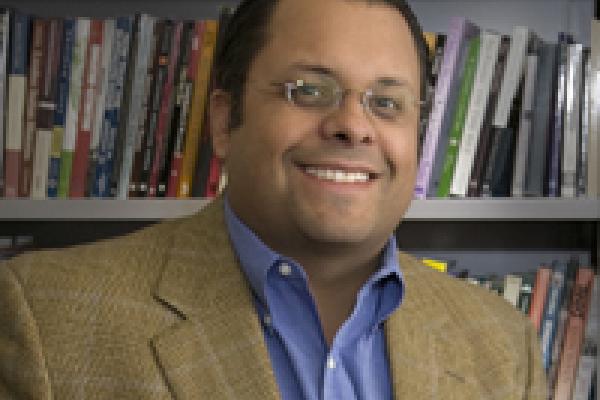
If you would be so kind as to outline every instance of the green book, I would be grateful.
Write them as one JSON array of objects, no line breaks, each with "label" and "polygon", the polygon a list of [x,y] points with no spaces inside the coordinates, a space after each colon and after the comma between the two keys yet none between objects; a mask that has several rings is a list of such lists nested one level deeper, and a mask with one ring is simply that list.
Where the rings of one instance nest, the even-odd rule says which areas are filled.
[{"label": "green book", "polygon": [[460,143],[465,123],[470,98],[478,63],[480,44],[480,37],[478,36],[470,40],[468,46],[466,63],[457,99],[458,101],[453,117],[451,128],[449,134],[449,143],[447,149],[446,156],[443,165],[437,192],[437,197],[448,197],[456,163]]},{"label": "green book", "polygon": [[72,165],[74,151],[64,151],[64,149],[61,153],[58,188],[58,198],[69,198],[69,192],[70,180]]}]

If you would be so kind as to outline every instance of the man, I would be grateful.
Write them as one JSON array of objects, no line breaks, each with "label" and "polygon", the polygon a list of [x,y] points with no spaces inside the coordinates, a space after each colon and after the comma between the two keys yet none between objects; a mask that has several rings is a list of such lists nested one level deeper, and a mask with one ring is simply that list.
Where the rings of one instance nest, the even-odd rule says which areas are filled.
[{"label": "man", "polygon": [[528,321],[497,297],[424,267],[407,255],[395,251],[393,231],[409,204],[415,179],[417,127],[423,66],[421,30],[403,1],[327,0],[250,0],[239,6],[218,56],[218,88],[211,96],[211,130],[216,154],[222,159],[230,180],[225,195],[194,216],[178,221],[165,222],[125,237],[64,251],[23,255],[0,269],[0,399],[390,399],[521,400],[546,399],[536,336]]}]

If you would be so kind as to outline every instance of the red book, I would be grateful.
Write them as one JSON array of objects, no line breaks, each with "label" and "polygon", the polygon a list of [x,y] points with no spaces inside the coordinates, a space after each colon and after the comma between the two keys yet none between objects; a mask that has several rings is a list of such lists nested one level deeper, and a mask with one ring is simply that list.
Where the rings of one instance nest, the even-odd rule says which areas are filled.
[{"label": "red book", "polygon": [[162,89],[161,102],[154,142],[154,154],[151,167],[148,186],[148,197],[155,197],[157,194],[158,182],[161,170],[161,165],[164,169],[165,150],[166,134],[170,120],[173,103],[172,99],[177,65],[177,61],[179,57],[180,44],[183,22],[177,22],[174,26],[168,65],[167,76]]},{"label": "red book", "polygon": [[103,26],[103,20],[93,19],[90,24],[90,33],[88,45],[86,53],[82,84],[81,101],[79,110],[78,129],[75,145],[75,149],[73,157],[73,164],[69,189],[69,197],[77,198],[86,196],[86,189],[88,164],[90,147],[92,124],[94,120],[94,115],[96,107],[98,85],[100,84],[100,74],[102,58]]},{"label": "red book", "polygon": [[206,186],[205,197],[209,198],[213,198],[217,196],[219,187],[221,173],[220,162],[218,158],[213,154],[210,160],[209,173]]},{"label": "red book", "polygon": [[187,127],[187,119],[194,83],[196,78],[197,64],[200,51],[200,44],[204,26],[203,21],[195,21],[194,30],[190,43],[189,54],[189,62],[187,66],[184,61],[183,68],[186,68],[185,81],[182,85],[181,90],[182,100],[177,121],[178,125],[174,131],[176,135],[168,180],[166,197],[171,197],[173,198],[177,196],[177,189],[183,164],[183,157],[185,134]]},{"label": "red book", "polygon": [[554,393],[554,400],[569,400],[573,391],[579,358],[581,353],[585,330],[590,307],[590,303],[594,279],[594,271],[590,268],[579,268],[577,272],[571,295],[565,329],[562,351],[560,357],[557,378]]},{"label": "red book", "polygon": [[541,323],[544,313],[544,309],[549,286],[551,281],[552,271],[550,268],[544,267],[540,267],[537,271],[536,278],[532,294],[531,304],[529,313],[529,317],[535,328],[539,335]]}]

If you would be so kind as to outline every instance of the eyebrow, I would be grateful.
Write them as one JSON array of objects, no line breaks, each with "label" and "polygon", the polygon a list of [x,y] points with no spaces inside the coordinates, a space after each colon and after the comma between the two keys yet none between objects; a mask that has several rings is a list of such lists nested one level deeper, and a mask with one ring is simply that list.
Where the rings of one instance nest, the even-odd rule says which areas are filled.
[{"label": "eyebrow", "polygon": [[[318,64],[310,64],[298,62],[291,65],[289,69],[292,70],[306,71],[329,76],[336,78],[339,78],[337,73],[332,69],[326,66]],[[395,77],[386,76],[377,78],[374,82],[381,85],[386,86],[394,86],[411,87],[405,79]]]}]

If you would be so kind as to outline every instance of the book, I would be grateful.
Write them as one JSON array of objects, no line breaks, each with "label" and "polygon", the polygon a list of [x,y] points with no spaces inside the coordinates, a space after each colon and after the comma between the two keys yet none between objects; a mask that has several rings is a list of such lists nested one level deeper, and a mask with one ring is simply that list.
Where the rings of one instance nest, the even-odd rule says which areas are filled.
[{"label": "book", "polygon": [[587,196],[592,198],[600,196],[600,97],[594,94],[600,93],[600,21],[596,20],[591,20],[591,50],[590,57],[592,81],[591,83],[590,106],[588,117],[589,119],[589,133],[587,143],[587,147],[588,153],[587,157],[588,161],[587,174]]},{"label": "book", "polygon": [[455,170],[456,162],[459,150],[459,146],[465,125],[465,121],[478,65],[480,49],[482,39],[478,36],[469,39],[466,57],[466,63],[460,87],[449,134],[449,140],[444,161],[442,166],[442,170],[437,189],[437,197],[447,197],[450,193],[450,187]]},{"label": "book", "polygon": [[22,143],[23,148],[22,153],[22,167],[19,184],[19,197],[30,197],[31,186],[31,182],[33,174],[33,166],[34,142],[36,130],[37,110],[38,95],[43,66],[45,62],[43,53],[48,37],[47,31],[48,27],[48,20],[40,18],[35,18],[32,23],[32,37],[30,45],[29,70],[27,85],[27,90],[25,116],[25,128],[23,132]]},{"label": "book", "polygon": [[561,152],[563,141],[564,117],[564,107],[565,103],[567,71],[568,53],[568,46],[572,39],[570,35],[560,32],[558,40],[556,62],[557,62],[556,73],[554,80],[555,88],[553,92],[553,115],[551,115],[550,136],[547,159],[548,157],[546,177],[547,175],[547,189],[546,194],[550,197],[559,197],[561,192],[560,188]]},{"label": "book", "polygon": [[25,106],[27,83],[28,48],[30,25],[30,16],[17,11],[11,12],[10,23],[11,27],[10,50],[8,78],[7,115],[7,125],[5,135],[5,197],[14,198],[19,197],[19,186],[22,164],[22,137],[24,128]]},{"label": "book", "polygon": [[[493,68],[493,72],[491,84],[487,101],[480,128],[478,130],[475,118],[476,113],[471,120],[468,116],[468,122],[467,126],[469,130],[464,140],[465,156],[459,155],[459,163],[466,163],[466,157],[471,150],[471,146],[476,146],[473,164],[470,174],[467,193],[468,197],[478,197],[481,195],[483,180],[492,144],[494,140],[492,125],[505,68],[506,60],[510,46],[510,37],[506,36],[501,36],[499,46],[497,60]],[[467,142],[467,138],[479,134],[476,143]]]},{"label": "book", "polygon": [[59,71],[61,44],[63,32],[63,21],[59,19],[49,19],[47,26],[47,38],[42,58],[45,62],[41,69],[37,107],[35,141],[32,171],[31,188],[31,198],[43,199],[47,197],[47,187],[52,140],[55,113],[56,109],[58,76]]},{"label": "book", "polygon": [[432,108],[427,126],[421,157],[419,161],[414,193],[415,198],[422,199],[435,193],[436,179],[436,160],[440,159],[437,165],[440,171],[448,135],[450,120],[453,110],[458,85],[462,71],[461,63],[464,67],[464,54],[467,42],[471,38],[478,34],[478,27],[465,18],[455,17],[451,19],[446,41],[442,63],[436,86]]},{"label": "book", "polygon": [[100,74],[102,59],[103,25],[105,21],[98,19],[94,19],[90,21],[89,35],[85,51],[84,62],[81,86],[81,95],[79,107],[79,113],[77,125],[77,132],[75,140],[75,148],[73,154],[72,169],[70,177],[69,190],[69,197],[74,198],[81,198],[85,196],[87,184],[86,185],[92,128],[93,122],[95,118],[96,103],[98,99],[98,88],[100,80]]},{"label": "book", "polygon": [[563,139],[561,163],[561,187],[560,195],[563,197],[576,197],[577,169],[577,165],[579,160],[578,151],[580,147],[580,95],[583,70],[582,60],[583,46],[579,43],[569,44],[567,48],[567,64],[565,84],[565,103],[564,122]]},{"label": "book", "polygon": [[590,303],[590,309],[588,319],[585,330],[583,345],[576,376],[572,399],[575,400],[589,400],[592,389],[593,376],[597,369],[596,366],[598,355],[598,348],[600,333],[600,275],[595,274]]},{"label": "book", "polygon": [[72,51],[71,64],[71,74],[69,80],[69,93],[67,103],[65,124],[59,170],[58,197],[67,198],[69,194],[69,186],[71,181],[71,177],[79,120],[79,113],[82,94],[82,81],[86,60],[91,21],[87,18],[77,18],[75,37]]},{"label": "book", "polygon": [[498,33],[487,30],[482,33],[481,42],[481,49],[471,97],[469,102],[467,114],[456,162],[456,167],[453,173],[450,190],[451,195],[463,197],[468,194],[469,179],[471,175],[477,147],[487,106],[491,107],[488,103],[495,73],[495,69],[498,59],[501,37]]},{"label": "book", "polygon": [[68,105],[69,85],[71,73],[72,55],[76,31],[76,20],[73,18],[65,18],[63,21],[63,33],[61,41],[61,56],[57,79],[57,94],[52,133],[50,157],[48,169],[47,190],[47,198],[54,198],[58,196],[58,186],[60,171],[61,156],[66,116],[66,110]]},{"label": "book", "polygon": [[[153,156],[148,185],[148,197],[154,197],[158,195],[158,185],[160,177],[165,169],[167,156],[165,153],[168,147],[171,119],[174,101],[174,90],[176,75],[179,59],[180,45],[183,26],[183,22],[178,22],[173,25],[172,34],[170,37],[169,45],[170,51],[164,52],[162,56],[167,60],[167,65],[165,78],[162,83],[160,107],[159,112],[155,138],[154,156]],[[160,192],[163,196],[167,188],[161,188]]]},{"label": "book", "polygon": [[5,112],[7,111],[6,102],[8,75],[9,43],[10,39],[10,13],[8,9],[0,8],[0,196],[3,196],[4,192],[4,186],[5,172],[4,163],[5,141],[5,132],[6,134],[5,123],[6,117]]},{"label": "book", "polygon": [[[434,65],[436,61],[437,52],[439,43],[437,38],[443,36],[433,32],[423,32],[427,52],[425,61],[429,72],[427,79],[423,101],[424,103],[419,116],[418,140],[417,149],[417,159],[420,159],[422,147],[427,126],[432,99],[435,88],[435,83],[439,66],[436,66],[436,70],[434,72]],[[443,52],[443,48],[442,46],[441,52]]]},{"label": "book", "polygon": [[508,274],[504,276],[504,283],[503,296],[505,300],[515,307],[519,306],[518,305],[522,282],[522,277],[518,275],[514,274]]},{"label": "book", "polygon": [[217,32],[218,26],[217,21],[212,20],[208,20],[203,23],[205,23],[199,59],[197,67],[196,78],[190,108],[197,111],[190,113],[188,121],[182,166],[177,194],[177,197],[182,198],[190,197],[192,189],[192,182],[198,154],[198,148],[201,142],[200,140],[201,132],[205,115],[205,109],[207,101],[210,76],[217,37]]},{"label": "book", "polygon": [[492,139],[489,157],[482,184],[482,196],[504,197],[510,195],[510,183],[512,175],[513,155],[512,151],[516,132],[516,123],[518,119],[519,107],[521,98],[520,93],[522,86],[526,63],[527,52],[532,39],[532,35],[528,28],[523,26],[515,26],[511,35],[511,43],[506,63],[505,69],[492,124]]},{"label": "book", "polygon": [[542,359],[546,372],[550,367],[553,346],[559,319],[560,309],[564,300],[566,287],[566,270],[567,266],[564,264],[555,263],[552,267],[551,280],[549,285],[547,298],[544,308],[544,314],[540,329],[540,334],[542,350]]},{"label": "book", "polygon": [[549,43],[541,42],[538,53],[538,60],[537,77],[535,87],[535,106],[533,110],[530,145],[528,149],[529,153],[527,159],[525,179],[523,187],[523,196],[540,197],[544,196],[545,190],[545,176],[547,160],[547,150],[549,135],[548,135],[552,105],[552,100],[553,80],[555,75],[557,46],[555,43]]},{"label": "book", "polygon": [[134,148],[140,129],[140,120],[143,120],[143,111],[142,106],[144,102],[144,98],[148,66],[151,61],[151,45],[156,21],[155,18],[147,14],[141,14],[136,34],[136,39],[135,52],[130,60],[131,64],[131,78],[126,90],[130,93],[127,100],[127,114],[124,129],[120,141],[119,151],[120,155],[119,161],[115,170],[116,177],[115,182],[115,197],[122,199],[126,199],[130,188],[130,180],[133,160]]},{"label": "book", "polygon": [[108,197],[111,193],[111,178],[113,174],[113,166],[115,155],[115,147],[117,139],[117,132],[121,124],[121,108],[124,97],[125,80],[127,75],[134,18],[130,16],[116,18],[116,28],[111,59],[110,70],[108,76],[106,101],[99,142],[98,161],[96,167],[94,183],[94,196],[102,198]]},{"label": "book", "polygon": [[552,271],[549,267],[540,267],[537,271],[532,296],[529,317],[537,332],[541,333],[541,324],[544,313],[544,307],[546,303],[546,299],[551,281]]},{"label": "book", "polygon": [[113,50],[115,49],[116,21],[114,18],[108,18],[103,21],[102,45],[101,52],[101,62],[99,62],[100,69],[98,74],[97,87],[97,91],[91,133],[89,157],[87,168],[85,195],[88,197],[92,197],[96,196],[96,171],[99,157],[100,147],[100,140],[103,130],[103,123],[105,115],[105,110],[107,106],[107,94],[110,69],[113,62]]},{"label": "book", "polygon": [[511,190],[512,197],[522,197],[524,194],[524,188],[526,176],[526,167],[528,163],[529,148],[531,144],[532,125],[532,116],[535,105],[535,99],[534,95],[538,63],[538,41],[532,40],[526,62],[526,69],[524,79],[523,96],[519,123],[518,127]]},{"label": "book", "polygon": [[586,196],[587,190],[588,158],[588,141],[590,126],[590,112],[591,74],[590,48],[583,48],[582,55],[583,72],[582,87],[579,93],[580,111],[580,128],[578,134],[578,145],[577,152],[578,158],[576,170],[576,196],[581,197]]},{"label": "book", "polygon": [[559,365],[557,375],[556,385],[554,389],[554,400],[569,399],[573,390],[577,366],[583,342],[586,323],[590,307],[590,302],[594,279],[594,271],[590,268],[584,268],[582,267],[577,270],[577,274],[575,280],[568,309],[568,313]]}]

